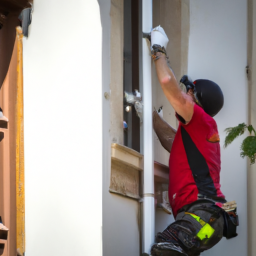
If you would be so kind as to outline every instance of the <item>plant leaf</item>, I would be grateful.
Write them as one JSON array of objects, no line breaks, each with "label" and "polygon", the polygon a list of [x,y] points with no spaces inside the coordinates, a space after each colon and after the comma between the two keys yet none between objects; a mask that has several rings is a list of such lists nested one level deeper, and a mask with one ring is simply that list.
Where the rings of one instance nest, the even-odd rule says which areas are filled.
[{"label": "plant leaf", "polygon": [[253,164],[255,163],[256,145],[256,136],[247,136],[243,141],[241,145],[241,151],[242,151],[240,155],[244,158],[245,156],[249,157],[251,164]]},{"label": "plant leaf", "polygon": [[243,134],[245,130],[247,127],[248,126],[244,123],[239,124],[238,126],[227,128],[225,130],[227,134],[226,139],[225,137],[224,147],[226,147],[232,142],[233,142],[234,139]]},{"label": "plant leaf", "polygon": [[250,134],[251,134],[253,130],[254,130],[252,125],[250,125],[247,127]]}]

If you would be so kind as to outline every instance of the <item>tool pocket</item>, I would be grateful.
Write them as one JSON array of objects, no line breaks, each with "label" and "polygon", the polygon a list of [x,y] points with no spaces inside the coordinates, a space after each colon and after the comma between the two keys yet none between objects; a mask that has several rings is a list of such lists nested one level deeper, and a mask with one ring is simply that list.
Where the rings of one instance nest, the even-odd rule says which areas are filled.
[{"label": "tool pocket", "polygon": [[228,239],[235,237],[238,235],[236,231],[237,226],[239,225],[239,221],[238,216],[235,211],[232,211],[228,212],[224,212],[223,216],[224,218],[224,225],[223,236],[227,238]]}]

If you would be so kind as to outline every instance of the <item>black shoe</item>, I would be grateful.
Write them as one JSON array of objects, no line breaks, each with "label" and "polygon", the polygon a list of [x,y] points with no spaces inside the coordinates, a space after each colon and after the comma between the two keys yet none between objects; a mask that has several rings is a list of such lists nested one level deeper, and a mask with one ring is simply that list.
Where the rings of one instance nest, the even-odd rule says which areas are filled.
[{"label": "black shoe", "polygon": [[161,243],[154,244],[151,249],[151,256],[188,256],[179,245],[176,245],[172,243],[165,242],[161,242]]}]

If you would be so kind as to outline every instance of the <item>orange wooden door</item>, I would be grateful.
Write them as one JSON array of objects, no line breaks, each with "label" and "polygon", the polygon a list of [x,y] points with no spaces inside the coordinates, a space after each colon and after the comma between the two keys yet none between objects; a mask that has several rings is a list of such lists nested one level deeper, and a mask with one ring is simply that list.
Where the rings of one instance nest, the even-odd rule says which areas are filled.
[{"label": "orange wooden door", "polygon": [[24,207],[24,161],[23,138],[23,103],[22,50],[22,33],[20,28],[17,28],[16,34],[16,38],[8,71],[0,90],[0,106],[3,110],[4,115],[9,119],[7,124],[0,122],[0,215],[2,218],[3,224],[9,229],[7,241],[0,239],[0,255],[9,256],[17,255],[17,249],[22,256],[25,249],[24,218],[25,214]]}]

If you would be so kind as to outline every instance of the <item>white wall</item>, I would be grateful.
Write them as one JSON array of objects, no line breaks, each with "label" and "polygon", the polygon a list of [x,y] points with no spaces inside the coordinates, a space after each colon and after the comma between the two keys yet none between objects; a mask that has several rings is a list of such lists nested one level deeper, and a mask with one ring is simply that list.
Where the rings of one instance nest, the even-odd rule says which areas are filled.
[{"label": "white wall", "polygon": [[24,83],[25,151],[26,217],[25,221],[26,235],[26,256],[64,255],[86,256],[97,256],[102,255],[101,243],[102,239],[102,76],[101,72],[102,60],[102,33],[99,6],[97,0],[86,1],[74,0],[35,0],[33,18],[28,39],[24,38]]},{"label": "white wall", "polygon": [[213,80],[220,85],[223,91],[225,99],[225,103],[223,109],[215,118],[217,122],[221,140],[222,167],[221,178],[222,190],[228,200],[236,200],[238,204],[238,212],[240,220],[240,225],[238,228],[239,237],[228,240],[224,238],[217,246],[202,255],[217,255],[234,256],[247,255],[247,167],[246,160],[240,157],[240,146],[242,138],[238,139],[226,149],[223,149],[224,140],[225,136],[224,129],[247,121],[248,112],[247,107],[247,83],[245,69],[247,62],[247,1],[241,0],[228,0],[224,1],[220,0],[213,1],[209,0],[194,0],[190,2],[190,33],[188,74],[194,79],[205,78]]}]

